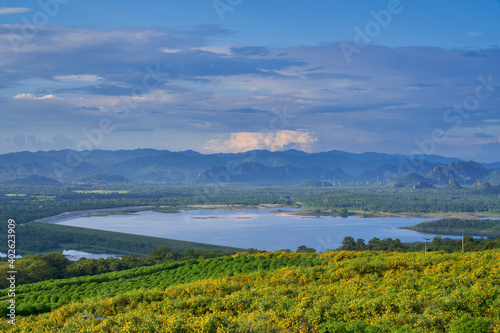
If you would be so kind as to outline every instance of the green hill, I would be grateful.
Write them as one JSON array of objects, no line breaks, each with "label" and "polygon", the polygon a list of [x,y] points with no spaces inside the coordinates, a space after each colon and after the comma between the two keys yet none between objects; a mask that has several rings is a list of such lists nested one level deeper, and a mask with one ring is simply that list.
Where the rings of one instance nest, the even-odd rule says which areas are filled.
[{"label": "green hill", "polygon": [[[123,254],[144,255],[161,246],[165,246],[170,249],[182,252],[191,249],[219,250],[223,251],[228,250],[243,250],[237,248],[185,241],[163,238],[138,235],[115,232],[62,225],[53,223],[30,222],[18,227],[17,232],[21,234],[23,238],[19,238],[18,245],[19,249],[23,249],[21,253],[37,253],[55,251],[61,252],[65,249],[73,249],[91,252],[92,253],[108,253]],[[25,242],[26,238],[30,242]]]},{"label": "green hill", "polygon": [[61,183],[53,179],[38,175],[34,174],[36,175],[32,175],[25,177],[21,178],[17,178],[9,181],[5,181],[4,184],[13,185],[58,185]]},{"label": "green hill", "polygon": [[413,230],[424,233],[448,235],[464,235],[490,237],[500,237],[500,220],[480,219],[461,219],[451,218],[449,219],[443,219],[432,221],[428,221],[420,223],[414,226],[406,227],[401,227],[401,229],[406,229]]},{"label": "green hill", "polygon": [[[99,276],[87,281],[75,279],[19,287],[20,298],[25,297],[26,304],[49,303],[56,305],[51,312],[35,316],[17,318],[16,326],[9,325],[6,320],[0,322],[0,331],[23,332],[265,332],[323,332],[325,327],[334,332],[500,332],[500,251],[494,250],[468,253],[392,253],[335,251],[322,254],[276,252],[253,255],[241,254],[229,257],[156,266]],[[18,311],[29,311],[29,306],[19,305]]]}]

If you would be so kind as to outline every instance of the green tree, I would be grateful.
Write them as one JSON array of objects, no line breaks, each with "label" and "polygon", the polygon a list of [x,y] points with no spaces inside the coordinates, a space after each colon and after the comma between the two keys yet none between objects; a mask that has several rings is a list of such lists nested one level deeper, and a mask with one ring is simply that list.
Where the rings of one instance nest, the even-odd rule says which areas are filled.
[{"label": "green tree", "polygon": [[487,319],[483,318],[462,318],[453,322],[450,328],[450,333],[485,333],[489,332],[490,323]]},{"label": "green tree", "polygon": [[349,236],[348,236],[344,238],[342,242],[341,250],[346,250],[351,251],[356,250],[356,242],[353,237]]},{"label": "green tree", "polygon": [[365,242],[364,239],[358,238],[356,241],[356,250],[361,251],[365,250],[366,248]]},{"label": "green tree", "polygon": [[55,278],[61,278],[65,277],[66,268],[71,264],[71,261],[65,257],[62,253],[54,252],[50,253],[48,253],[41,256],[41,259],[54,269],[55,273],[54,279]]},{"label": "green tree", "polygon": [[315,253],[316,251],[316,249],[308,247],[304,245],[300,245],[302,246],[298,246],[296,252],[300,252]]}]

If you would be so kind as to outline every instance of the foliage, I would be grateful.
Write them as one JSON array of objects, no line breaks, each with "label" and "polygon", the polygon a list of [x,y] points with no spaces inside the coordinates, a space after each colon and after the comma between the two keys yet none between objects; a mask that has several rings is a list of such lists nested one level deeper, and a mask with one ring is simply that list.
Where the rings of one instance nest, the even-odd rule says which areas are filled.
[{"label": "foliage", "polygon": [[[231,257],[155,266],[130,271],[128,278],[124,272],[105,274],[90,281],[78,279],[68,280],[65,285],[52,285],[53,292],[64,288],[66,300],[74,292],[89,293],[85,302],[72,302],[43,315],[18,318],[16,327],[10,327],[5,320],[0,322],[0,330],[16,332],[264,332],[322,332],[326,326],[333,332],[500,332],[500,253],[497,249],[479,252],[447,254],[443,252],[419,253],[390,253],[335,251],[322,254],[310,253],[292,253],[238,254]],[[96,292],[111,290],[111,283],[119,274],[123,279],[115,285],[120,289],[114,295]],[[153,283],[160,280],[157,274],[178,282],[166,287]],[[45,289],[36,284],[24,288],[32,288],[28,297],[34,298],[35,288]],[[39,294],[36,299],[50,299],[49,294]],[[269,268],[247,270],[242,268],[260,266]],[[280,268],[278,262],[294,262]],[[242,272],[235,272],[236,267],[240,267]]]},{"label": "foliage", "polygon": [[490,321],[484,318],[461,318],[452,323],[450,329],[450,333],[487,333],[489,330],[491,324]]},{"label": "foliage", "polygon": [[412,227],[407,227],[407,229],[415,230],[421,232],[436,233],[440,234],[441,233],[451,235],[458,235],[465,234],[473,236],[491,236],[496,237],[500,236],[500,220],[482,219],[464,219],[450,218],[448,219],[442,219],[424,222]]},{"label": "foliage", "polygon": [[[96,275],[104,273],[123,270],[140,267],[149,266],[162,263],[171,263],[177,261],[191,259],[204,259],[230,255],[236,253],[235,251],[207,250],[190,249],[183,252],[179,252],[162,246],[157,249],[152,250],[150,254],[142,257],[138,257],[131,255],[126,255],[119,258],[112,257],[95,259],[82,258],[77,261],[71,261],[60,253],[49,253],[41,255],[28,255],[16,260],[15,264],[18,271],[23,272],[17,276],[16,284],[28,284],[53,279],[59,279],[72,277]],[[5,261],[0,263],[0,288],[6,288],[11,283],[7,279],[9,276],[9,263]]]},{"label": "foliage", "polygon": [[[147,267],[143,267],[122,271],[103,274],[81,276],[67,279],[47,280],[51,270],[46,267],[39,269],[47,275],[40,277],[46,281],[18,286],[16,290],[16,304],[25,309],[23,313],[27,314],[44,312],[67,303],[103,295],[114,295],[121,292],[143,288],[165,287],[175,284],[188,282],[211,277],[237,274],[243,272],[274,270],[281,267],[292,266],[314,266],[324,264],[323,260],[319,258],[306,260],[299,260],[299,258],[307,258],[307,255],[290,258],[281,258],[279,254],[264,254],[216,258],[211,260],[195,259],[174,262]],[[79,266],[99,268],[99,264],[105,262],[98,258],[96,267],[88,260],[75,263]],[[8,295],[8,289],[0,290],[0,297]],[[154,258],[161,250],[150,255],[146,259]],[[0,311],[6,311],[6,304],[0,305]],[[69,265],[67,269],[71,272],[73,266]],[[96,270],[90,273],[95,274]]]}]

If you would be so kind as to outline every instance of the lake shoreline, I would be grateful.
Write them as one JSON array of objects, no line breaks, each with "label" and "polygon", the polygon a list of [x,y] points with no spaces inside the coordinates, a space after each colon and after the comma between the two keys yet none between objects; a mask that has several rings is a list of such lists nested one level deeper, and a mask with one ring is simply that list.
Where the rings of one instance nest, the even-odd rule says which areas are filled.
[{"label": "lake shoreline", "polygon": [[430,220],[429,218],[409,218],[388,217],[368,219],[355,216],[350,216],[345,218],[329,216],[319,217],[294,215],[298,208],[283,208],[279,211],[275,208],[259,209],[255,208],[247,209],[231,210],[209,207],[202,207],[211,209],[187,209],[183,207],[180,214],[158,214],[151,210],[122,216],[112,215],[105,217],[96,217],[82,218],[72,221],[62,222],[61,225],[133,234],[151,237],[166,238],[198,243],[205,243],[228,247],[247,248],[254,248],[259,250],[274,251],[285,249],[293,250],[302,245],[321,251],[339,248],[342,244],[343,238],[349,236],[369,240],[375,237],[382,239],[391,238],[411,243],[420,241],[422,237],[420,233],[409,230],[398,230],[397,227],[412,226]]},{"label": "lake shoreline", "polygon": [[427,234],[451,235],[458,236],[466,235],[468,236],[485,237],[489,237],[496,238],[500,236],[500,233],[496,232],[491,232],[478,230],[464,229],[440,228],[423,228],[411,226],[409,227],[400,227],[397,229],[404,229],[411,230]]},{"label": "lake shoreline", "polygon": [[[397,213],[379,212],[357,211],[349,211],[348,215],[344,216],[342,212],[327,210],[320,210],[319,214],[317,210],[304,208],[295,206],[291,207],[283,205],[275,204],[241,205],[193,205],[171,206],[134,206],[96,209],[68,212],[35,220],[36,222],[49,223],[58,223],[82,217],[120,215],[129,215],[144,211],[153,211],[163,213],[178,213],[182,210],[205,209],[231,210],[254,209],[265,209],[276,208],[275,213],[284,213],[301,216],[324,216],[341,217],[354,216],[364,218],[395,217],[408,218],[452,218],[471,219],[491,217],[500,217],[498,214],[478,213],[449,212],[445,213]],[[278,210],[281,208],[297,208],[301,210],[291,212]]]},{"label": "lake shoreline", "polygon": [[[318,210],[301,208],[302,210],[289,213],[293,215],[306,216],[324,216],[341,217],[354,216],[364,218],[394,217],[407,218],[449,218],[472,219],[492,217],[500,217],[498,214],[485,214],[461,212],[433,213],[397,213],[379,212],[357,211],[348,211],[348,215],[343,216],[344,213],[330,210]],[[278,210],[274,212],[280,213],[280,211]]]}]

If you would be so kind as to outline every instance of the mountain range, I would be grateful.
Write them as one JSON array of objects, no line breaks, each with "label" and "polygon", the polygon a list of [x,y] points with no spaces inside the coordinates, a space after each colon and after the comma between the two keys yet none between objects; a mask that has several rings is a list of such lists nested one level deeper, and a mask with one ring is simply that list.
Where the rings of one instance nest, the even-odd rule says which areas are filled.
[{"label": "mountain range", "polygon": [[269,184],[295,184],[308,180],[339,182],[353,181],[363,182],[389,181],[404,186],[424,182],[433,185],[447,185],[451,180],[461,185],[470,185],[479,180],[500,185],[500,163],[483,164],[435,155],[425,155],[417,159],[411,156],[379,153],[367,153],[357,154],[337,150],[317,153],[306,153],[298,150],[276,151],[257,150],[240,153],[203,154],[190,150],[179,152],[149,149],[115,151],[99,150],[79,152],[71,150],[9,153],[0,155],[0,182],[24,184],[31,183],[46,185],[57,182],[64,183],[159,183],[179,184],[184,183],[218,183],[223,182]]}]

